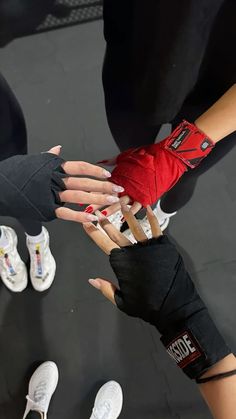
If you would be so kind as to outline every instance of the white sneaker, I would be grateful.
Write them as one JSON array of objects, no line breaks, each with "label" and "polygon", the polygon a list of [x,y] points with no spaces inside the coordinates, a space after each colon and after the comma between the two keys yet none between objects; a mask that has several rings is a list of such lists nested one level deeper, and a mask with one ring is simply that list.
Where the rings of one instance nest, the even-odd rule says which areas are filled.
[{"label": "white sneaker", "polygon": [[35,290],[41,292],[47,290],[51,286],[55,276],[56,268],[56,263],[54,258],[50,250],[49,243],[49,234],[46,228],[44,227],[42,228],[43,234],[43,240],[38,243],[31,243],[27,236],[26,243],[29,251],[30,257],[30,275],[32,284]]},{"label": "white sneaker", "polygon": [[19,254],[17,250],[17,242],[18,244],[17,236],[15,232],[11,227],[1,226],[2,234],[5,234],[6,237],[6,241],[8,244],[0,248],[0,275],[3,282],[10,291],[17,292],[22,292],[27,286],[28,281],[27,276],[27,271],[26,267],[24,263],[21,259]]},{"label": "white sneaker", "polygon": [[[122,210],[118,210],[117,212],[113,214],[108,217],[107,217],[110,222],[111,223],[112,223],[117,230],[120,231],[121,228],[123,223],[122,222],[123,215],[121,211]],[[102,228],[98,222],[97,224],[97,228],[105,234],[107,235],[105,231]],[[130,207],[129,205],[128,207]]]},{"label": "white sneaker", "polygon": [[92,414],[90,419],[117,419],[121,413],[123,402],[123,395],[121,387],[118,383],[114,381],[110,381],[101,387],[96,397],[94,406]]},{"label": "white sneaker", "polygon": [[55,363],[49,361],[40,365],[36,370],[32,376],[29,383],[28,394],[26,397],[27,403],[23,419],[25,419],[30,411],[37,411],[42,413],[43,419],[47,419],[47,414],[51,398],[57,386],[59,377],[58,369]]},{"label": "white sneaker", "polygon": [[[162,232],[168,227],[170,220],[170,218],[174,216],[177,212],[172,213],[168,214],[163,212],[160,207],[160,199],[153,210],[153,211],[157,218]],[[139,220],[140,225],[142,228],[148,239],[152,239],[152,235],[151,228],[146,215],[142,220]],[[135,240],[133,235],[130,230],[130,228],[123,233],[132,243],[136,243],[136,240]],[[164,214],[165,216],[162,215]]]}]

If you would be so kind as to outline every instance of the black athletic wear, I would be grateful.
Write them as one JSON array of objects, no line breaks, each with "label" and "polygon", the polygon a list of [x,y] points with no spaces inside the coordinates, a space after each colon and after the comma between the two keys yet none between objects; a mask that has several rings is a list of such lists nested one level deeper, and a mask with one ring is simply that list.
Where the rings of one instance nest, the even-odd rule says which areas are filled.
[{"label": "black athletic wear", "polygon": [[[107,119],[113,137],[121,151],[134,147],[150,144],[154,142],[163,123],[172,123],[172,130],[184,119],[193,122],[231,86],[236,82],[236,55],[232,53],[232,45],[236,45],[236,4],[235,0],[185,0],[181,1],[163,0],[151,0],[147,2],[140,0],[104,0],[104,34],[107,45],[103,70],[103,81]],[[226,139],[217,144],[217,150],[203,162],[200,167],[185,174],[177,184],[162,200],[161,207],[166,213],[171,213],[183,207],[190,199],[194,191],[198,177],[205,172],[232,149],[236,143],[235,138]]]},{"label": "black athletic wear", "polygon": [[61,166],[63,159],[50,153],[42,153],[37,155],[15,156],[5,160],[0,163],[0,189],[2,192],[0,195],[0,214],[14,217],[20,219],[22,218],[39,221],[49,221],[56,218],[55,209],[61,205],[57,192],[65,189],[63,179],[64,173]]},{"label": "black athletic wear", "polygon": [[156,326],[161,334],[161,340],[170,355],[189,377],[195,379],[201,376],[204,372],[231,352],[217,329],[185,268],[183,260],[175,247],[166,236],[161,236],[157,239],[152,239],[144,243],[139,243],[125,248],[112,250],[110,257],[110,263],[118,279],[120,289],[116,291],[115,298],[118,308],[131,316],[138,317]]}]

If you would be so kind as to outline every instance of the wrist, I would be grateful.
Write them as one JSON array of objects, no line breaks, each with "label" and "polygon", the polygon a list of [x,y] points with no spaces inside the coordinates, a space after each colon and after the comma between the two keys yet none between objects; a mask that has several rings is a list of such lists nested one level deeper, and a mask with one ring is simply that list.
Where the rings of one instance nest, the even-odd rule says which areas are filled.
[{"label": "wrist", "polygon": [[201,376],[201,378],[205,378],[224,373],[234,369],[236,369],[236,359],[234,354],[232,353],[228,355],[211,367]]}]

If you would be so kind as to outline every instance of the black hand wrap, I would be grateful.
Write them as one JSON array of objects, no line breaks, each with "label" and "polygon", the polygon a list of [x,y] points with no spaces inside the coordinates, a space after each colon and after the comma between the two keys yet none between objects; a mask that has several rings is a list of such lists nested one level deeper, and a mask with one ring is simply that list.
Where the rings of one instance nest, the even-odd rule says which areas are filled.
[{"label": "black hand wrap", "polygon": [[56,208],[62,205],[58,196],[58,192],[66,189],[62,178],[66,176],[60,165],[65,161],[61,158],[51,153],[43,153],[36,155],[18,155],[5,160],[0,163],[0,214],[2,215],[41,221],[49,221],[56,218],[55,212]]},{"label": "black hand wrap", "polygon": [[162,236],[157,239],[151,239],[145,244],[137,244],[133,246],[112,250],[110,257],[110,263],[118,279],[120,289],[116,293],[115,298],[118,308],[131,316],[138,317],[156,326],[161,334],[161,339],[169,354],[190,378],[196,379],[212,366],[231,352],[217,329],[185,268],[183,260],[175,247],[166,236]]}]

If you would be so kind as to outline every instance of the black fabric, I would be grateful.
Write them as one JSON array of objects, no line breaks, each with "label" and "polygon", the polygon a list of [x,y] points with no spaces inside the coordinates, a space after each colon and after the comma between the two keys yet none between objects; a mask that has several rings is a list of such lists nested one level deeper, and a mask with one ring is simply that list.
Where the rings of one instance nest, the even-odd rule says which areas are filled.
[{"label": "black fabric", "polygon": [[[104,0],[104,32],[107,45],[103,70],[103,81],[108,122],[113,136],[118,146],[123,151],[131,147],[151,143],[156,137],[150,133],[155,127],[158,134],[159,126],[174,119],[183,106],[201,106],[216,101],[236,80],[236,58],[232,51],[232,47],[236,42],[236,31],[235,26],[236,4],[235,0],[184,0],[180,2],[174,2],[170,0],[150,0],[147,4],[140,0]],[[187,115],[183,116],[188,119]]]},{"label": "black fabric", "polygon": [[41,417],[40,413],[34,411],[30,411],[28,415],[25,417],[28,419],[41,419]]},{"label": "black fabric", "polygon": [[56,218],[55,209],[61,204],[58,195],[58,191],[66,189],[63,180],[64,173],[61,165],[64,160],[50,153],[42,153],[37,155],[21,156],[15,156],[5,160],[0,163],[0,214],[14,217],[20,219],[22,218],[30,220],[43,221],[49,221]]},{"label": "black fabric", "polygon": [[175,247],[166,236],[162,236],[157,239],[152,239],[144,243],[138,243],[133,246],[112,250],[110,257],[110,263],[118,279],[120,289],[116,293],[115,298],[118,308],[131,316],[140,318],[156,326],[160,333],[163,344],[167,347],[187,330],[196,342],[196,347],[199,352],[199,356],[182,367],[185,373],[191,378],[198,378],[203,372],[230,353],[229,349],[213,323],[205,305],[198,294],[190,277],[185,268],[183,260]]},{"label": "black fabric", "polygon": [[27,153],[27,138],[26,127],[24,117],[22,111],[18,102],[16,98],[8,84],[2,75],[0,73],[0,160],[3,160],[14,155]]}]

